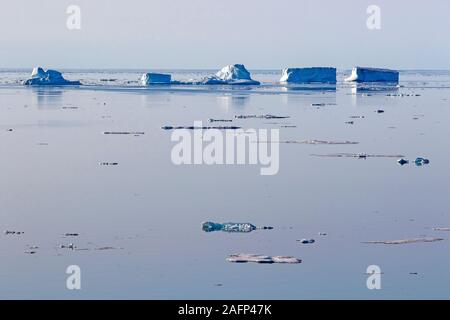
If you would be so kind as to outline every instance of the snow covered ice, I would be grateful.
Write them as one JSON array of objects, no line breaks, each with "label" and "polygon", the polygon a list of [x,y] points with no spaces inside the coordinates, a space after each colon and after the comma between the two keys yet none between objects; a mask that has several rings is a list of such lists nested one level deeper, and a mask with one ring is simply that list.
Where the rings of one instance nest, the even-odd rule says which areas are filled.
[{"label": "snow covered ice", "polygon": [[336,68],[328,67],[310,67],[308,68],[287,68],[283,69],[282,74],[280,81],[282,83],[336,83]]},{"label": "snow covered ice", "polygon": [[345,81],[366,82],[392,82],[397,83],[399,80],[399,72],[395,70],[384,69],[374,68],[354,67],[351,76],[345,79]]},{"label": "snow covered ice", "polygon": [[228,65],[224,67],[213,76],[205,78],[201,82],[201,84],[210,85],[259,85],[261,82],[256,81],[251,78],[250,72],[246,69],[244,65],[240,64],[236,64],[232,65]]},{"label": "snow covered ice", "polygon": [[70,81],[65,79],[59,71],[54,70],[50,70],[44,71],[44,69],[40,67],[35,67],[31,73],[31,77],[23,82],[24,85],[81,85],[80,81]]},{"label": "snow covered ice", "polygon": [[147,85],[156,84],[170,84],[171,82],[171,76],[170,74],[150,73],[144,73],[141,78],[141,84],[145,86]]}]

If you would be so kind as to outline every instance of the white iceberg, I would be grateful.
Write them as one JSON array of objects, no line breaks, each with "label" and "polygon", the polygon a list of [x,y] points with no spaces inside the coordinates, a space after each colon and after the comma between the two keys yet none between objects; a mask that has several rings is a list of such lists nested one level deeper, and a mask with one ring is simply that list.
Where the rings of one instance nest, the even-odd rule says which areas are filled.
[{"label": "white iceberg", "polygon": [[287,68],[283,69],[282,74],[280,81],[282,83],[336,83],[336,68],[328,67],[310,67],[308,68]]},{"label": "white iceberg", "polygon": [[230,65],[224,67],[218,72],[214,76],[208,77],[204,79],[199,83],[209,85],[258,85],[261,83],[250,78],[251,77],[250,72],[246,69],[244,65],[240,64],[236,64]]},{"label": "white iceberg", "polygon": [[31,77],[23,82],[24,85],[81,85],[80,81],[71,81],[64,79],[61,73],[55,70],[50,70],[44,71],[44,69],[40,67],[35,67],[31,73]]},{"label": "white iceberg", "polygon": [[354,67],[351,76],[345,79],[345,81],[364,82],[389,82],[398,83],[399,79],[399,72],[395,70],[383,69],[376,68]]},{"label": "white iceberg", "polygon": [[150,73],[144,73],[142,76],[140,81],[142,85],[147,86],[145,85],[158,84],[170,84],[171,82],[171,76],[170,74]]}]

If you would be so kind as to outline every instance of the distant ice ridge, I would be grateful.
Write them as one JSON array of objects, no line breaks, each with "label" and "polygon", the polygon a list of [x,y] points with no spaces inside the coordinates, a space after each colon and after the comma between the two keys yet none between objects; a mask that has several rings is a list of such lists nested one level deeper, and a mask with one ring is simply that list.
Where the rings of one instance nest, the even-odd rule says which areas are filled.
[{"label": "distant ice ridge", "polygon": [[23,82],[24,85],[81,85],[80,81],[71,81],[64,79],[61,73],[55,70],[50,70],[44,71],[44,69],[40,67],[35,67],[31,73],[31,77]]},{"label": "distant ice ridge", "polygon": [[197,84],[212,85],[258,85],[261,83],[250,78],[251,77],[250,72],[246,69],[244,65],[240,64],[236,64],[230,65],[224,67],[213,76],[207,77],[202,80]]},{"label": "distant ice ridge", "polygon": [[328,67],[309,67],[307,68],[287,68],[283,69],[282,74],[280,81],[282,83],[336,83],[336,68]]},{"label": "distant ice ridge", "polygon": [[345,81],[366,82],[389,82],[398,83],[399,79],[399,72],[395,70],[383,69],[376,68],[354,67],[351,76],[345,79]]},{"label": "distant ice ridge", "polygon": [[142,76],[140,81],[142,85],[147,86],[145,85],[158,84],[170,84],[171,82],[171,76],[170,74],[150,73],[144,73]]}]

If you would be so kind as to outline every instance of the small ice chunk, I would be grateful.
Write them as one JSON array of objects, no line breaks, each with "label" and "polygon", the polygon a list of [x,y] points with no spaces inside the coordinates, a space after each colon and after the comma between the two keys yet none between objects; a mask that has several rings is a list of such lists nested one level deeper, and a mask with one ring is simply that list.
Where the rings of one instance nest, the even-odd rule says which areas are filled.
[{"label": "small ice chunk", "polygon": [[303,239],[299,240],[296,240],[302,243],[303,244],[311,244],[315,243],[315,240],[313,239]]},{"label": "small ice chunk", "polygon": [[310,67],[308,68],[287,68],[283,69],[282,74],[280,81],[282,83],[336,83],[336,68],[328,67]]},{"label": "small ice chunk", "polygon": [[170,74],[150,73],[144,73],[142,76],[140,81],[142,85],[147,86],[145,85],[158,84],[170,84],[171,82],[171,76]]},{"label": "small ice chunk", "polygon": [[258,85],[261,83],[252,79],[250,73],[243,64],[235,64],[233,65],[228,65],[224,67],[213,76],[207,77],[202,80],[200,84],[211,85]]},{"label": "small ice chunk", "polygon": [[24,85],[81,85],[80,81],[71,81],[67,80],[62,76],[61,72],[54,70],[50,70],[44,71],[44,69],[40,67],[35,67],[31,73],[31,77],[23,82]]},{"label": "small ice chunk", "polygon": [[389,82],[398,83],[399,79],[399,72],[395,70],[384,69],[376,68],[354,67],[351,76],[345,79],[345,81],[366,82]]}]

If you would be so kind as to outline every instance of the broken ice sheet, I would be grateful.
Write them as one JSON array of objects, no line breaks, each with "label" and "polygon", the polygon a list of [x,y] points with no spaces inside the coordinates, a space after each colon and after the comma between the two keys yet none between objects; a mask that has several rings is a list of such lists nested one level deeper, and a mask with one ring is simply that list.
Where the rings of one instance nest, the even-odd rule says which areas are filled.
[{"label": "broken ice sheet", "polygon": [[311,154],[311,156],[320,157],[346,157],[363,159],[372,157],[377,158],[401,158],[405,156],[403,155],[397,155],[379,154],[375,154],[355,153],[336,153],[334,154]]},{"label": "broken ice sheet", "polygon": [[251,262],[264,264],[283,263],[293,264],[297,264],[301,263],[301,260],[292,256],[270,256],[255,254],[244,254],[232,254],[226,259],[228,262],[239,263],[246,263]]},{"label": "broken ice sheet", "polygon": [[393,240],[387,240],[367,241],[366,241],[362,243],[369,244],[382,244],[393,245],[402,244],[421,243],[442,241],[445,239],[441,238],[426,237],[422,238],[413,238],[409,239]]},{"label": "broken ice sheet", "polygon": [[351,141],[334,141],[320,140],[316,140],[312,139],[314,140],[293,140],[273,141],[257,141],[260,143],[269,143],[298,144],[321,145],[352,145],[359,144],[359,142]]},{"label": "broken ice sheet", "polygon": [[206,232],[220,231],[229,232],[234,232],[247,233],[258,229],[269,230],[274,228],[265,226],[261,227],[257,227],[252,224],[248,223],[235,223],[231,222],[225,223],[203,222],[205,223],[202,223],[202,230]]}]

